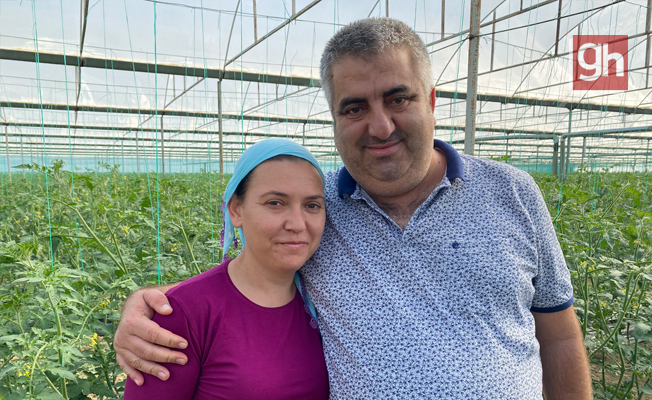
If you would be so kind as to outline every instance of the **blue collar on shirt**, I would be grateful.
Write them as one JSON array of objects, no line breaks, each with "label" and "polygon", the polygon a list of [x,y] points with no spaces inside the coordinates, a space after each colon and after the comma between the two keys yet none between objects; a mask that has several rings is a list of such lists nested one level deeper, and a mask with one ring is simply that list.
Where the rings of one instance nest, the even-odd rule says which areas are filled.
[{"label": "blue collar on shirt", "polygon": [[[458,152],[452,146],[445,142],[434,138],[434,148],[437,148],[443,152],[446,157],[447,165],[446,176],[451,182],[458,177],[465,181],[464,171],[464,167],[462,159]],[[358,184],[353,178],[345,167],[342,167],[338,174],[338,193],[340,197],[344,196],[346,194],[350,195],[354,193]]]}]

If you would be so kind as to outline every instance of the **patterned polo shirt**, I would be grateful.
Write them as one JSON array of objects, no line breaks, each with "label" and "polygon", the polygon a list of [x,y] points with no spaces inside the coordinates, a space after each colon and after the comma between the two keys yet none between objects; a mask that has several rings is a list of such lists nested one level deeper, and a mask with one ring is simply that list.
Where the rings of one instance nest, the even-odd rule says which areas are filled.
[{"label": "patterned polo shirt", "polygon": [[545,204],[537,185],[529,175],[506,164],[459,154],[449,144],[435,139],[434,146],[446,155],[448,169],[442,181],[414,214],[404,231],[380,209],[344,168],[326,175],[327,220],[321,246],[302,270],[308,292],[317,310],[330,379],[331,399],[476,399],[525,400],[542,398],[542,369],[532,312],[556,312],[572,306],[573,298],[570,277]]}]

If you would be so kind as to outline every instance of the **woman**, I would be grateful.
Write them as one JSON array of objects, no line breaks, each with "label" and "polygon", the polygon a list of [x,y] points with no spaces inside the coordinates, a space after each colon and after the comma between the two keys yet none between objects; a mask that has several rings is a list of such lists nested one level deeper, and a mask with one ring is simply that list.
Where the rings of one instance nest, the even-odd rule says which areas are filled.
[{"label": "woman", "polygon": [[225,191],[225,222],[224,255],[234,240],[234,227],[239,230],[244,248],[237,257],[188,280],[167,292],[174,312],[168,316],[156,315],[153,319],[161,326],[189,340],[184,352],[189,359],[185,366],[166,364],[171,373],[169,380],[148,379],[140,388],[129,378],[125,390],[125,400],[142,399],[202,399],[328,399],[328,378],[317,325],[310,312],[310,304],[304,302],[296,272],[318,247],[325,223],[324,185],[323,175],[315,158],[303,147],[285,139],[269,139],[258,143],[246,150],[236,165],[236,170]]}]

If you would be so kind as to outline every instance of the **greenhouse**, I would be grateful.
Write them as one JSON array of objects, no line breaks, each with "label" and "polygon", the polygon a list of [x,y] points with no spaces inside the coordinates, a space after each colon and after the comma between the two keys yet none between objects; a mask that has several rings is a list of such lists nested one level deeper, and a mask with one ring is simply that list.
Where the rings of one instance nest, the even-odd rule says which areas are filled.
[{"label": "greenhouse", "polygon": [[250,146],[270,138],[286,138],[309,149],[325,173],[344,166],[334,139],[334,119],[320,79],[321,55],[330,38],[352,22],[371,17],[397,19],[416,32],[426,46],[435,90],[435,137],[465,154],[509,165],[530,174],[539,186],[569,270],[576,312],[589,362],[594,399],[652,399],[652,189],[650,185],[652,125],[652,0],[361,0],[357,1],[323,0],[0,0],[0,306],[0,399],[122,399],[127,377],[116,361],[113,340],[126,296],[142,287],[179,282],[208,270],[239,251],[223,252],[224,192],[240,157]]}]

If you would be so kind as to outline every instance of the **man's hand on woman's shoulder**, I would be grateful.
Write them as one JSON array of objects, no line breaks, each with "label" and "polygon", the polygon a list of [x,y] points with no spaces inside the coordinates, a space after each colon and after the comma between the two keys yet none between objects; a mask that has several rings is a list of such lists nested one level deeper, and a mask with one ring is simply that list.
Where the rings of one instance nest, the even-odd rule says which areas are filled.
[{"label": "man's hand on woman's shoulder", "polygon": [[176,348],[183,349],[187,347],[187,340],[160,327],[152,319],[155,312],[166,316],[173,311],[164,293],[176,284],[155,288],[147,288],[136,291],[125,302],[120,322],[116,331],[113,345],[116,352],[116,359],[119,365],[136,384],[140,386],[144,383],[144,377],[140,371],[156,376],[163,380],[169,379],[169,371],[158,363],[162,362],[169,363],[184,364],[188,361],[186,355],[181,352],[169,349]]}]

